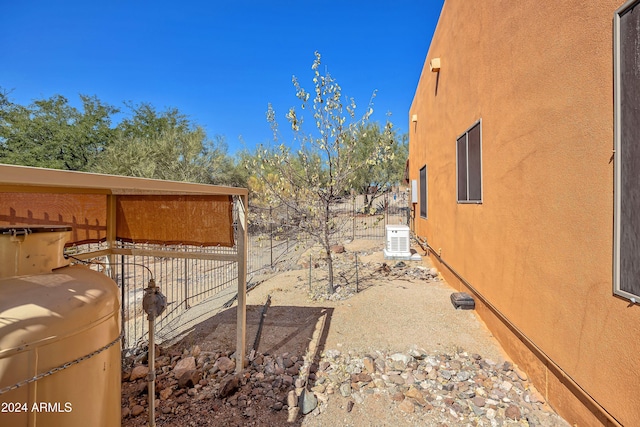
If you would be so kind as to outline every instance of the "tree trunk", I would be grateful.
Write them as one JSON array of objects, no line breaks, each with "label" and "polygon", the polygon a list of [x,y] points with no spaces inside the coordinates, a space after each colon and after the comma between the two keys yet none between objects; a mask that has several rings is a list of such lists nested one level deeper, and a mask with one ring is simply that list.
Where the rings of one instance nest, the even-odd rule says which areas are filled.
[{"label": "tree trunk", "polygon": [[328,272],[328,280],[327,291],[330,295],[334,293],[334,280],[332,259],[331,252],[331,246],[329,225],[330,215],[330,202],[326,201],[325,207],[324,230],[324,244],[327,258]]},{"label": "tree trunk", "polygon": [[334,276],[333,271],[333,261],[332,259],[330,247],[327,250],[327,254],[328,276],[328,281],[327,290],[328,294],[333,294],[335,290],[334,289],[334,285],[333,280]]}]

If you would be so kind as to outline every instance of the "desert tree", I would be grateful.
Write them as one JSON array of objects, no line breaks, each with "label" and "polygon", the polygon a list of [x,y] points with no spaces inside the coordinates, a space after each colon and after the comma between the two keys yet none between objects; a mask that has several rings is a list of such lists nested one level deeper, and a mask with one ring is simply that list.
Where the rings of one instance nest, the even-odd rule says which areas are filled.
[{"label": "desert tree", "polygon": [[[369,123],[358,129],[356,136],[357,140],[355,145],[357,157],[364,163],[359,169],[354,180],[354,186],[359,193],[364,194],[365,204],[363,212],[371,214],[375,213],[373,206],[375,200],[383,194],[389,191],[391,187],[398,184],[402,181],[405,169],[405,163],[408,156],[408,139],[406,134],[398,135],[396,131],[387,127],[383,128],[377,123]],[[382,141],[390,146],[391,155],[387,156],[378,163],[366,162],[372,150]]]},{"label": "desert tree", "polygon": [[[250,166],[261,183],[262,197],[284,205],[298,218],[300,232],[305,233],[322,246],[328,266],[327,293],[334,293],[334,277],[331,247],[339,241],[341,232],[348,220],[348,210],[342,200],[353,188],[360,170],[369,166],[385,162],[393,153],[391,149],[392,135],[390,121],[385,127],[385,138],[379,138],[371,146],[366,156],[362,157],[357,149],[359,130],[368,123],[373,111],[374,92],[364,113],[356,116],[356,104],[353,98],[344,98],[339,83],[326,71],[321,73],[321,55],[316,51],[312,67],[313,75],[313,90],[308,92],[294,75],[292,81],[301,110],[291,107],[285,116],[291,128],[291,140],[285,142],[280,131],[274,108],[269,104],[266,118],[273,132],[273,145],[269,147],[259,146]],[[312,120],[311,130],[306,131],[303,111],[308,113]]]}]

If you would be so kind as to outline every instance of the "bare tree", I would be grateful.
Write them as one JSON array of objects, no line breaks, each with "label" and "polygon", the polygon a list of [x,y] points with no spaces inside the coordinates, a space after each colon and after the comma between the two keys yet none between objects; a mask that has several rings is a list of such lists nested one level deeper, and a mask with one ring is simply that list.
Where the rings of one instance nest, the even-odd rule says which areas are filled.
[{"label": "bare tree", "polygon": [[289,144],[282,143],[274,109],[269,103],[267,119],[272,128],[275,146],[271,148],[259,147],[251,165],[262,185],[264,193],[261,197],[285,204],[300,220],[299,228],[302,233],[306,233],[322,246],[326,254],[329,277],[327,288],[328,293],[334,293],[333,260],[331,254],[331,246],[337,243],[337,237],[349,218],[340,212],[341,198],[350,192],[361,169],[384,162],[393,154],[392,146],[393,138],[391,122],[386,124],[384,133],[386,137],[378,139],[365,157],[357,148],[359,131],[368,121],[373,112],[372,103],[375,91],[364,114],[356,119],[356,105],[353,98],[343,99],[341,87],[328,72],[320,73],[321,55],[316,51],[312,68],[314,88],[312,92],[306,91],[294,75],[292,80],[301,109],[310,111],[315,125],[310,133],[303,130],[304,116],[293,107],[285,114],[293,132],[293,139]]}]

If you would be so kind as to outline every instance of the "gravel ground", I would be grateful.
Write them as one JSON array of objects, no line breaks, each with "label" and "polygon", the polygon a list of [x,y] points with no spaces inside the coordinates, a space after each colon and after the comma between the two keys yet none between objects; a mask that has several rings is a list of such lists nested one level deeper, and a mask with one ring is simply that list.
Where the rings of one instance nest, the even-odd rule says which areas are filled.
[{"label": "gravel ground", "polygon": [[[567,426],[542,400],[523,373],[513,366],[495,339],[473,311],[455,310],[448,299],[453,289],[440,279],[423,280],[406,275],[406,271],[431,268],[427,260],[406,262],[404,268],[394,268],[396,261],[383,260],[381,242],[355,241],[345,245],[346,253],[336,255],[338,267],[354,253],[360,254],[363,281],[362,292],[334,301],[311,299],[304,269],[285,272],[261,284],[247,295],[247,347],[253,346],[265,301],[271,296],[256,351],[261,364],[254,358],[239,384],[236,396],[220,398],[221,384],[228,382],[231,374],[215,369],[203,372],[203,383],[177,399],[177,380],[169,381],[171,365],[191,354],[195,346],[208,357],[199,359],[206,367],[206,360],[229,356],[235,349],[235,306],[195,325],[188,334],[172,347],[163,351],[168,362],[166,387],[176,389],[173,395],[160,402],[157,425],[220,425],[383,426],[444,425],[453,426],[482,425],[491,426],[506,425]],[[123,386],[123,426],[146,426],[146,410],[134,417],[131,412],[136,405],[144,407],[146,395],[139,383],[124,381]],[[331,376],[340,370],[350,370],[349,391],[332,389]],[[303,391],[316,400],[309,414],[297,413],[301,399],[290,394]],[[387,360],[387,369],[368,371],[362,366],[364,360]],[[402,354],[409,358],[403,366],[391,366],[393,354]],[[477,399],[465,408],[466,397]],[[299,368],[299,373],[289,376],[290,370]]]}]

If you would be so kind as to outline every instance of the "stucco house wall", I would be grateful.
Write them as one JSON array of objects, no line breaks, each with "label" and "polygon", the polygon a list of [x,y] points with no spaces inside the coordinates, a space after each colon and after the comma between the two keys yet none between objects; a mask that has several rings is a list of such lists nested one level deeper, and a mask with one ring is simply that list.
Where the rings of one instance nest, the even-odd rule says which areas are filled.
[{"label": "stucco house wall", "polygon": [[[420,217],[419,202],[415,208],[414,232],[431,246],[430,256],[451,284],[476,296],[478,314],[553,406],[568,421],[582,427],[602,424],[631,426],[640,423],[640,307],[612,293],[614,201],[614,143],[613,16],[624,0],[509,1],[491,0],[480,2],[445,0],[409,114],[410,138],[409,179],[419,181],[419,169],[427,165],[427,219]],[[458,203],[456,188],[456,139],[481,119],[482,203]],[[440,72],[432,72],[429,65],[432,58],[440,58]]]}]

